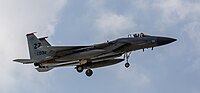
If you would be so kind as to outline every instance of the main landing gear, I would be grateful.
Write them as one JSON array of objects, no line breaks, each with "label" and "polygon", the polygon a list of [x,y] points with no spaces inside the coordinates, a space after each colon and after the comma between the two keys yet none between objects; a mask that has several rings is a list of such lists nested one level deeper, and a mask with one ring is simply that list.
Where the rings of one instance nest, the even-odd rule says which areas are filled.
[{"label": "main landing gear", "polygon": [[126,52],[124,55],[124,59],[126,60],[125,67],[128,68],[130,67],[129,58],[132,52]]},{"label": "main landing gear", "polygon": [[81,73],[81,71],[82,73],[84,69],[82,65],[78,65],[76,68],[77,72]]},{"label": "main landing gear", "polygon": [[89,77],[92,76],[93,72],[91,69],[87,69],[89,70],[86,70],[85,74]]},{"label": "main landing gear", "polygon": [[[79,73],[83,72],[84,68],[82,65],[79,65],[74,68],[78,71],[76,72],[80,72]],[[88,77],[92,76],[93,72],[92,70],[88,68],[85,73]]]}]

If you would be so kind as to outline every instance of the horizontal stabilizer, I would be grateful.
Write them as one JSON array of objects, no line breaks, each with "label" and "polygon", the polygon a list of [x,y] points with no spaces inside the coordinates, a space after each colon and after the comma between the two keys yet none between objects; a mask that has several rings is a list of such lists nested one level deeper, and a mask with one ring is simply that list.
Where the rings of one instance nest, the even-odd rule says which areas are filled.
[{"label": "horizontal stabilizer", "polygon": [[52,67],[47,67],[49,68],[34,68],[39,72],[45,72],[49,71],[53,69]]},{"label": "horizontal stabilizer", "polygon": [[49,50],[53,51],[58,52],[56,51],[70,50],[82,48],[89,47],[87,46],[42,46],[38,48],[39,50],[44,51],[51,51]]},{"label": "horizontal stabilizer", "polygon": [[13,61],[25,64],[38,63],[36,60],[26,59],[17,59],[13,60]]}]

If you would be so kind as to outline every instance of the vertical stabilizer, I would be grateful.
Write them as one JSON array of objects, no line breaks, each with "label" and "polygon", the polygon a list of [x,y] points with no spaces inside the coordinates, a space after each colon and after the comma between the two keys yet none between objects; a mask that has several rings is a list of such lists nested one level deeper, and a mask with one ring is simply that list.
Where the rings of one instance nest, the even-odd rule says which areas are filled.
[{"label": "vertical stabilizer", "polygon": [[41,61],[39,60],[45,59],[48,55],[47,56],[47,51],[41,51],[37,49],[41,46],[49,46],[50,45],[46,40],[45,38],[40,40],[33,34],[35,33],[31,33],[26,35],[27,37],[28,44],[30,57],[31,59]]},{"label": "vertical stabilizer", "polygon": [[42,46],[51,46],[51,44],[45,39],[49,37],[42,37],[44,38],[39,38],[40,42],[41,40]]}]

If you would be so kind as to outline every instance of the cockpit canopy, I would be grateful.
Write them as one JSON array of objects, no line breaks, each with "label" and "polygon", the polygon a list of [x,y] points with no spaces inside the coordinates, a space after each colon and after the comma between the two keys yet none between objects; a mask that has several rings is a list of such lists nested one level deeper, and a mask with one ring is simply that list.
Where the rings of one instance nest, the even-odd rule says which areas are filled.
[{"label": "cockpit canopy", "polygon": [[134,34],[129,34],[128,37],[129,38],[142,37],[146,37],[151,36],[143,33],[136,33]]}]

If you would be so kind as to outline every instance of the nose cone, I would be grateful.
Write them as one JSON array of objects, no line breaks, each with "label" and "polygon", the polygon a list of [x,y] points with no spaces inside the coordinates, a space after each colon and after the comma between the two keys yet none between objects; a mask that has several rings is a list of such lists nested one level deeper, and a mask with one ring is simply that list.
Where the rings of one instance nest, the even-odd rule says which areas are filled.
[{"label": "nose cone", "polygon": [[168,44],[173,42],[177,40],[176,39],[164,37],[157,37],[157,43],[159,46],[162,45]]}]

